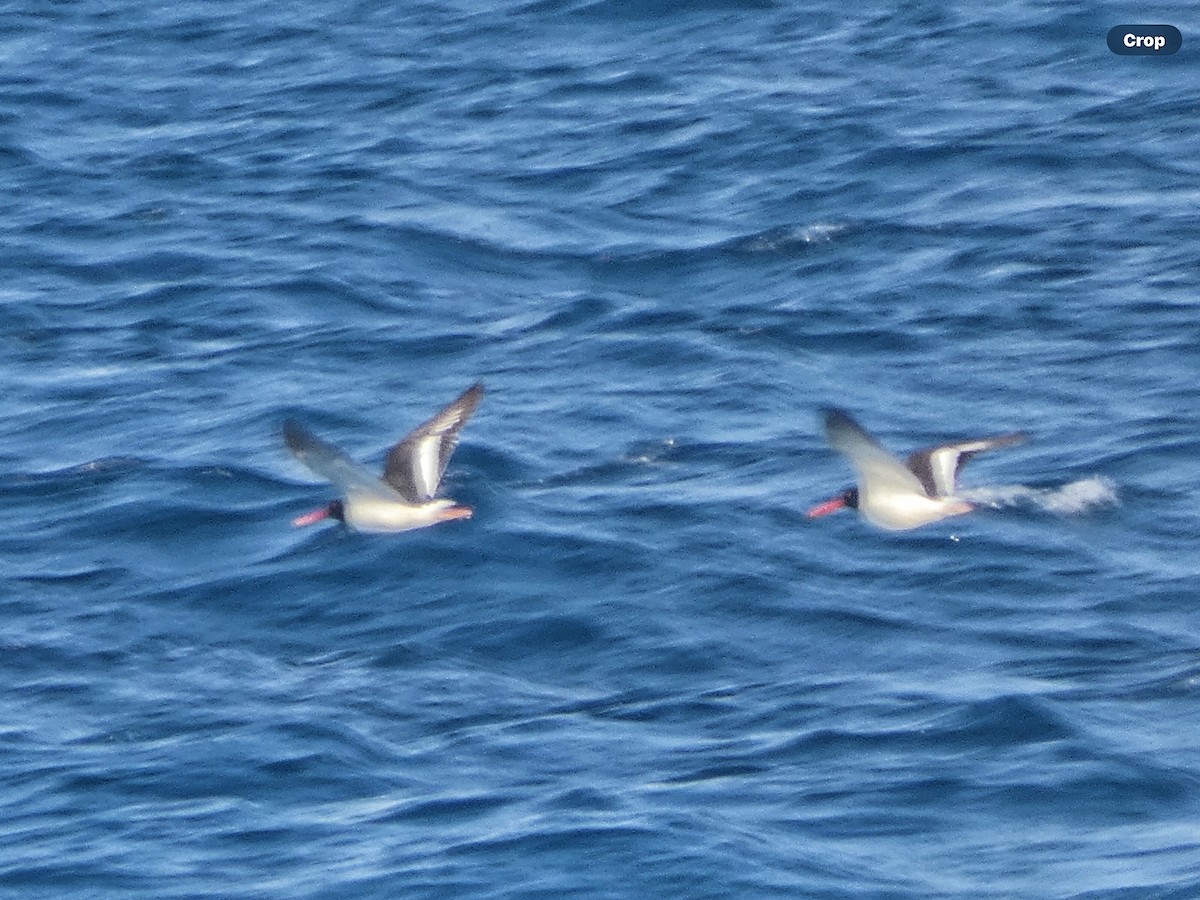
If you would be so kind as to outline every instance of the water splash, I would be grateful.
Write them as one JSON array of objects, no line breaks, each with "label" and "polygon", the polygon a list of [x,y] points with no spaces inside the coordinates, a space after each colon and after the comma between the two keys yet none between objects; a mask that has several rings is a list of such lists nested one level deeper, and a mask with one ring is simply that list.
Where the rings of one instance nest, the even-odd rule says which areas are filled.
[{"label": "water splash", "polygon": [[775,228],[747,238],[738,239],[733,245],[739,249],[752,253],[773,253],[803,244],[829,243],[842,232],[847,229],[848,225],[833,223],[814,223],[809,225]]},{"label": "water splash", "polygon": [[1056,487],[1040,488],[1023,485],[1013,485],[975,488],[960,493],[963,498],[975,503],[995,509],[1024,505],[1031,505],[1047,512],[1065,516],[1081,516],[1098,509],[1117,505],[1119,500],[1116,482],[1104,476],[1093,476]]}]

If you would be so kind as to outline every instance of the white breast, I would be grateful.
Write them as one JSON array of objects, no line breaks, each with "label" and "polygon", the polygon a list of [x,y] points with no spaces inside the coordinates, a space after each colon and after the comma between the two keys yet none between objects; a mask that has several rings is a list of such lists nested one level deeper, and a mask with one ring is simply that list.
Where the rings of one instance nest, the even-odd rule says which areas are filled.
[{"label": "white breast", "polygon": [[970,512],[973,507],[968,502],[948,497],[930,498],[922,494],[909,493],[897,494],[885,492],[878,496],[868,493],[859,495],[859,511],[864,517],[877,526],[889,530],[905,530],[917,527],[945,518]]},{"label": "white breast", "polygon": [[344,511],[344,517],[347,524],[356,530],[366,532],[400,532],[429,526],[441,521],[441,511],[454,505],[453,501],[441,499],[421,504],[411,504],[365,496],[357,496],[347,500]]}]

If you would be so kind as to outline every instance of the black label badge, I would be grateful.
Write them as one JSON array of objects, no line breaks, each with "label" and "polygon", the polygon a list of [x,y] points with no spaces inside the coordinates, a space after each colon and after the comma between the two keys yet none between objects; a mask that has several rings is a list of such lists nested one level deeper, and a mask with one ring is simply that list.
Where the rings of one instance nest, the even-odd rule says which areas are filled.
[{"label": "black label badge", "polygon": [[1173,54],[1179,50],[1182,44],[1182,35],[1176,27],[1170,25],[1153,24],[1149,25],[1117,25],[1108,32],[1107,40],[1108,46],[1112,52],[1121,55],[1166,55]]}]

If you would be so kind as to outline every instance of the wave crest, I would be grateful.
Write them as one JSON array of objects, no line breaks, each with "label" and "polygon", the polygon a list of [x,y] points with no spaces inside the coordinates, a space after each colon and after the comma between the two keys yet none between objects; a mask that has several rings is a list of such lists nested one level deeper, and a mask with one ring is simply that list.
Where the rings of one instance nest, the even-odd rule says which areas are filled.
[{"label": "wave crest", "polygon": [[962,492],[963,498],[975,503],[997,509],[1021,505],[1030,505],[1058,515],[1073,516],[1083,515],[1097,509],[1118,505],[1119,499],[1116,481],[1104,476],[1093,476],[1056,487],[1041,488],[1024,485],[985,487]]}]

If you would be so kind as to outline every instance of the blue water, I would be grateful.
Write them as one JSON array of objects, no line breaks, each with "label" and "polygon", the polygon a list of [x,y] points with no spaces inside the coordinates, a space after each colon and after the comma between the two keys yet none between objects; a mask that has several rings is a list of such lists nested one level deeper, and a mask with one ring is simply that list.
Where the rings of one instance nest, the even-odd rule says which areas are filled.
[{"label": "blue water", "polygon": [[[0,894],[25,898],[1192,898],[1200,896],[1200,103],[1195,8],[1182,3],[1140,12],[1116,3],[887,4],[626,0],[78,3],[5,4],[0,32],[0,557]],[[374,465],[389,444],[477,379],[489,389],[447,473],[446,494],[477,509],[473,520],[390,537],[288,525],[332,494],[286,454],[278,429],[290,414]],[[977,514],[905,534],[879,533],[850,513],[809,522],[804,510],[849,484],[850,470],[822,439],[817,407],[844,405],[897,451],[947,437],[1026,430],[1031,443],[979,458],[965,473],[985,505]],[[1111,25],[1140,20],[1178,25],[1184,48],[1171,58],[1115,57],[1104,42]]]}]

